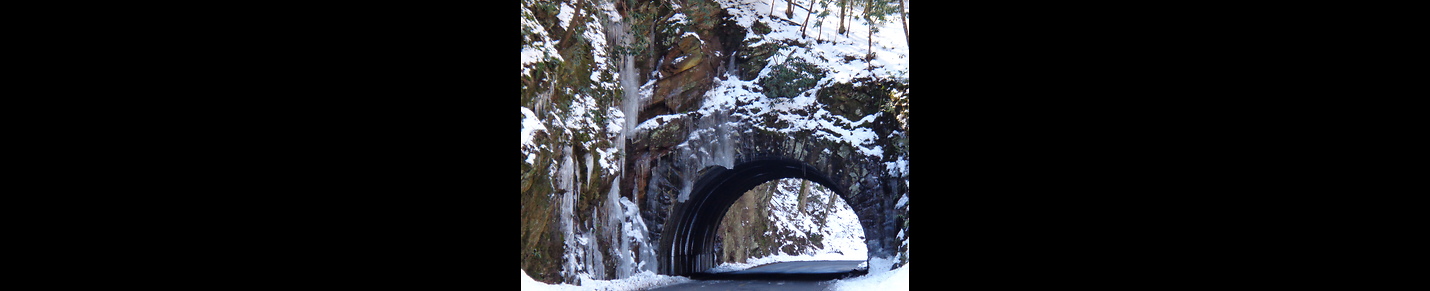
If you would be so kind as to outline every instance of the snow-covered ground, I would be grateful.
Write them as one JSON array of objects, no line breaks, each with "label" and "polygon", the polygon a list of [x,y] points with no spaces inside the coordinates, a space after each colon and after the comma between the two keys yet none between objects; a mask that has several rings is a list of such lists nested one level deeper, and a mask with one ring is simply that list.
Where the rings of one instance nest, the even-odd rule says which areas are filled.
[{"label": "snow-covered ground", "polygon": [[847,290],[851,291],[856,290],[862,291],[869,290],[909,290],[909,264],[906,264],[896,269],[885,271],[876,271],[871,268],[870,273],[866,275],[858,277],[834,281],[831,285],[831,290]]},{"label": "snow-covered ground", "polygon": [[731,262],[723,264],[705,271],[711,273],[730,272],[743,270],[767,264],[781,262],[806,261],[841,260],[865,260],[867,256],[865,253],[851,254],[827,253],[822,253],[814,255],[794,255],[780,254],[753,259],[749,259],[746,263],[735,263]]},{"label": "snow-covered ground", "polygon": [[612,291],[641,290],[662,286],[687,282],[692,280],[686,277],[659,275],[649,271],[642,272],[626,278],[614,280],[587,280],[583,278],[581,285],[561,284],[548,284],[537,281],[528,276],[523,269],[520,290],[528,291],[549,290],[553,291],[582,290],[608,290]]}]

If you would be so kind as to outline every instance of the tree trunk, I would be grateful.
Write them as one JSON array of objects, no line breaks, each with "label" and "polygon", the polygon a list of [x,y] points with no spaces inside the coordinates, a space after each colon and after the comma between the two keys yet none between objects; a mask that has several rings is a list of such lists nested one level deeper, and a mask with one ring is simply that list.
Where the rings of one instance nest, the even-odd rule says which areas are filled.
[{"label": "tree trunk", "polygon": [[812,0],[809,4],[810,8],[805,10],[807,10],[806,18],[801,25],[802,26],[801,31],[801,38],[803,39],[805,36],[805,32],[807,28],[807,24],[810,18],[810,17],[813,13],[812,9],[815,3]]},{"label": "tree trunk", "polygon": [[769,14],[769,16],[773,17],[774,3],[776,1],[772,0],[771,1],[770,6],[771,8]]},{"label": "tree trunk", "polygon": [[872,35],[874,31],[873,27],[870,27],[868,35],[868,50],[867,48],[868,53],[866,56],[866,62],[868,62],[870,70],[871,68],[872,70],[872,61],[874,54],[873,56],[872,49]]},{"label": "tree trunk", "polygon": [[650,61],[648,65],[650,70],[646,72],[648,76],[650,72],[657,72],[663,55],[655,53],[656,47],[658,46],[657,41],[658,27],[659,21],[655,19],[665,19],[665,17],[657,16],[655,15],[659,13],[659,7],[650,13],[654,18],[650,22],[650,27],[648,31],[647,44],[643,51],[650,55]]},{"label": "tree trunk", "polygon": [[866,56],[866,62],[868,62],[871,69],[872,67],[872,60],[873,56],[872,51],[872,35],[874,31],[875,27],[872,15],[869,10],[873,7],[873,0],[867,0],[865,10],[864,8],[866,22],[868,25],[868,53]]},{"label": "tree trunk", "polygon": [[833,205],[838,195],[834,193],[830,192],[823,192],[828,195],[826,202],[824,205],[826,211],[824,216],[820,218],[820,221],[821,231],[827,223],[827,218],[831,213],[835,212]]},{"label": "tree trunk", "polygon": [[805,212],[805,206],[809,196],[809,180],[801,180],[801,187],[799,191],[798,197],[797,208],[799,212]]},{"label": "tree trunk", "polygon": [[787,0],[787,9],[786,11],[787,19],[793,19],[794,5],[793,0]]},{"label": "tree trunk", "polygon": [[817,42],[823,43],[822,42],[822,31],[823,25],[819,25],[821,26],[818,33],[817,34]]},{"label": "tree trunk", "polygon": [[566,40],[569,38],[576,28],[584,24],[584,17],[581,17],[581,11],[584,4],[585,0],[579,0],[575,8],[575,12],[573,16],[573,20],[566,29],[566,33],[561,37],[561,46],[570,48],[570,46]]},{"label": "tree trunk", "polygon": [[900,0],[900,8],[901,22],[903,26],[906,37],[906,46],[909,42],[909,34],[907,18],[907,13],[904,4],[904,0]]},{"label": "tree trunk", "polygon": [[848,0],[840,0],[841,5],[840,20],[839,29],[837,30],[837,34],[844,34],[846,29],[845,28],[845,23],[844,23],[848,8]]}]

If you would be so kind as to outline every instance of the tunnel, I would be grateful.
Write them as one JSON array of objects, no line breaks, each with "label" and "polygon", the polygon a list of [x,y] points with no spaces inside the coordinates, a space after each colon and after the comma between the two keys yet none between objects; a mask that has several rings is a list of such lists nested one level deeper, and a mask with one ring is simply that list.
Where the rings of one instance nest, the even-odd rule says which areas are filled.
[{"label": "tunnel", "polygon": [[731,206],[747,191],[765,182],[786,178],[801,178],[827,187],[842,199],[849,200],[848,193],[831,181],[824,173],[805,163],[795,160],[774,158],[750,161],[735,165],[732,170],[721,166],[712,166],[702,170],[692,186],[687,201],[673,205],[669,223],[665,225],[657,250],[660,262],[659,274],[686,276],[699,273],[716,266],[719,254],[715,249],[718,226]]}]

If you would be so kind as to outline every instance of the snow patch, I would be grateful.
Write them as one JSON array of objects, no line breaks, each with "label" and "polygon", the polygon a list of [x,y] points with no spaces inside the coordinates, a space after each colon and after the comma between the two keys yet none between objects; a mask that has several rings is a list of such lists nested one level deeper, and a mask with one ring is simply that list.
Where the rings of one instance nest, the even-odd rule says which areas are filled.
[{"label": "snow patch", "polygon": [[531,110],[523,106],[521,108],[521,112],[524,117],[521,128],[521,144],[524,146],[537,146],[534,142],[534,136],[536,131],[546,131],[547,129],[539,120]]},{"label": "snow patch", "polygon": [[702,42],[704,42],[702,38],[696,33],[687,31],[682,34],[681,38],[687,37],[688,36],[693,37]]},{"label": "snow patch", "polygon": [[903,177],[908,175],[908,159],[904,156],[900,156],[894,161],[885,163],[889,175],[895,177]]},{"label": "snow patch", "polygon": [[575,13],[575,9],[571,6],[566,3],[562,3],[559,9],[559,13],[557,16],[560,22],[560,27],[565,28],[570,28],[569,22],[570,23],[574,17]]},{"label": "snow patch", "polygon": [[[684,24],[688,25],[686,16],[682,13],[676,13],[673,15],[668,19],[666,21],[673,23],[680,24]],[[679,11],[680,10],[672,9],[675,11]]]}]

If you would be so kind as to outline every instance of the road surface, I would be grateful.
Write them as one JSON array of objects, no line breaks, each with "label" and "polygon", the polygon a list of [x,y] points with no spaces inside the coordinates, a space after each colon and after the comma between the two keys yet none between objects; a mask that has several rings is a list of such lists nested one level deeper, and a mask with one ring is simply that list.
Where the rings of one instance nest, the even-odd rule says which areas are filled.
[{"label": "road surface", "polygon": [[654,288],[650,290],[815,290],[824,290],[829,287],[829,281],[842,278],[861,275],[866,271],[856,269],[863,261],[806,261],[773,263],[739,271],[711,274],[700,274],[689,276],[697,281]]}]

